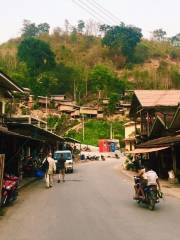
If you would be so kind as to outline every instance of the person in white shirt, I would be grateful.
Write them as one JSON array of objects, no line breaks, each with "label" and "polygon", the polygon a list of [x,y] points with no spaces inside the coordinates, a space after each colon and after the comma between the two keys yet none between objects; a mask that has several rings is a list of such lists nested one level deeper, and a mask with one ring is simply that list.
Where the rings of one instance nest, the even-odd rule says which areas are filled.
[{"label": "person in white shirt", "polygon": [[153,170],[152,169],[151,167],[147,167],[146,170],[147,170],[145,174],[147,181],[147,186],[154,186],[158,187],[159,191],[161,191],[161,188],[159,180],[157,173]]},{"label": "person in white shirt", "polygon": [[53,175],[55,171],[56,173],[56,165],[55,161],[52,157],[52,153],[49,153],[47,159],[43,160],[48,162],[48,167],[45,174],[46,187],[48,188],[53,186]]}]

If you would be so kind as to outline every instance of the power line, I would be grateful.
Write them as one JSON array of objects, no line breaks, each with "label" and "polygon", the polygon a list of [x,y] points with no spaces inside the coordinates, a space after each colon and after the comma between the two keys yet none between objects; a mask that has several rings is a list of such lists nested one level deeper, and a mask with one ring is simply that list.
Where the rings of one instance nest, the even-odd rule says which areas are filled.
[{"label": "power line", "polygon": [[96,6],[98,6],[104,11],[108,14],[106,15],[109,15],[115,19],[117,19],[115,20],[119,22],[117,23],[121,22],[121,19],[112,13],[112,12],[105,8],[99,3],[95,0],[92,0]]},{"label": "power line", "polygon": [[114,20],[113,20],[108,16],[101,11],[102,10],[97,9],[97,7],[92,7],[92,4],[89,3],[88,5],[86,1],[85,3],[83,0],[78,0],[79,2],[87,8],[89,9],[98,16],[102,18],[105,22],[107,22],[112,21],[110,22],[114,24]]},{"label": "power line", "polygon": [[86,0],[90,3],[104,14],[109,17],[112,21],[116,22],[116,24],[120,22],[121,22],[121,20],[111,12],[105,8],[97,2],[94,0]]},{"label": "power line", "polygon": [[78,2],[77,2],[74,0],[72,0],[72,2],[79,6],[79,7],[87,12],[94,18],[95,18],[95,20],[100,22],[103,23],[101,22],[105,23],[104,20],[103,20],[98,17],[93,13],[83,6]]}]

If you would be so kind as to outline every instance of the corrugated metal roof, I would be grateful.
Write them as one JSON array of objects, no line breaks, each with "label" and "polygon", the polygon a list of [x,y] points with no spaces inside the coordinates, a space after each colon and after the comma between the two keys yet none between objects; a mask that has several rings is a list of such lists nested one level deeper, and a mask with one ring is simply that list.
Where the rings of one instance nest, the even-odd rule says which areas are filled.
[{"label": "corrugated metal roof", "polygon": [[25,93],[24,92],[23,88],[22,88],[14,82],[11,78],[1,71],[0,72],[0,87],[1,87],[9,91],[16,91],[21,93]]},{"label": "corrugated metal roof", "polygon": [[169,136],[163,137],[151,140],[148,141],[141,144],[136,147],[140,148],[147,148],[152,147],[150,148],[157,147],[164,147],[171,144],[180,143],[180,134],[172,136]]},{"label": "corrugated metal roof", "polygon": [[135,90],[134,92],[142,107],[146,107],[163,106],[177,106],[180,102],[180,90]]},{"label": "corrugated metal roof", "polygon": [[35,132],[37,136],[35,137],[41,140],[47,140],[47,138],[52,140],[52,141],[56,140],[57,141],[64,141],[64,138],[54,133],[50,132],[47,130],[40,128],[37,126],[27,123],[9,122],[7,124],[9,128],[15,132],[20,133],[25,132],[27,131],[26,135],[30,134],[29,135],[34,138],[34,136],[33,132]]},{"label": "corrugated metal roof", "polygon": [[33,138],[29,136],[24,135],[11,131],[10,132],[7,128],[1,127],[0,128],[0,134],[8,135],[20,138],[29,139],[29,140],[39,142],[40,140]]},{"label": "corrugated metal roof", "polygon": [[146,153],[155,152],[164,150],[170,147],[168,146],[169,147],[165,147],[153,148],[137,148],[132,151],[127,152],[125,153],[132,154],[138,154],[143,153],[141,154]]}]

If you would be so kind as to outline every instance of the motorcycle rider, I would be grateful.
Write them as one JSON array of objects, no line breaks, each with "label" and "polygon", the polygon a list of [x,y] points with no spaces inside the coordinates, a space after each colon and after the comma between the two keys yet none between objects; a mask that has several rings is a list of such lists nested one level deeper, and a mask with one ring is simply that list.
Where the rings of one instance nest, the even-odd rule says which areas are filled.
[{"label": "motorcycle rider", "polygon": [[161,188],[158,176],[156,172],[154,171],[150,165],[151,164],[148,164],[145,169],[142,165],[140,168],[139,168],[137,177],[139,177],[139,183],[134,185],[135,191],[135,195],[134,199],[138,199],[140,198],[145,199],[145,193],[146,187],[154,186],[157,191],[158,189],[160,193],[161,192]]},{"label": "motorcycle rider", "polygon": [[134,186],[135,190],[135,195],[134,199],[138,199],[140,198],[145,199],[144,189],[147,183],[146,172],[145,167],[141,165],[140,167],[139,165],[138,173],[136,177],[138,179],[138,183],[137,181]]},{"label": "motorcycle rider", "polygon": [[161,188],[158,176],[156,172],[154,171],[150,165],[147,165],[146,169],[146,173],[144,174],[146,174],[147,184],[148,188],[149,186],[153,186],[157,188],[158,186],[158,190],[161,191]]}]

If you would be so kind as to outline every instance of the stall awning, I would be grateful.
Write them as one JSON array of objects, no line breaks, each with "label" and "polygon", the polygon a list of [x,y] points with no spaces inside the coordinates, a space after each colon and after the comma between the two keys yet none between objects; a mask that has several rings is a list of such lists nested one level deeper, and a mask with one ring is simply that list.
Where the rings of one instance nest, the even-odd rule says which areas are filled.
[{"label": "stall awning", "polygon": [[69,137],[64,137],[65,141],[71,143],[79,143],[80,145],[81,142],[73,138]]},{"label": "stall awning", "polygon": [[160,151],[166,149],[170,147],[168,145],[167,147],[163,147],[153,148],[138,148],[132,151],[127,152],[125,153],[132,154],[139,154],[148,153]]},{"label": "stall awning", "polygon": [[16,133],[16,132],[9,131],[7,128],[1,127],[0,128],[0,137],[1,135],[5,135],[14,136],[15,137],[24,139],[29,140],[36,142],[43,142],[39,140],[31,137],[29,136],[24,135]]}]

